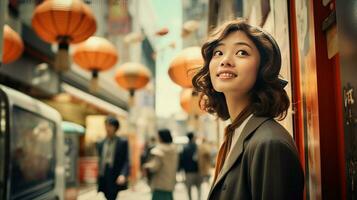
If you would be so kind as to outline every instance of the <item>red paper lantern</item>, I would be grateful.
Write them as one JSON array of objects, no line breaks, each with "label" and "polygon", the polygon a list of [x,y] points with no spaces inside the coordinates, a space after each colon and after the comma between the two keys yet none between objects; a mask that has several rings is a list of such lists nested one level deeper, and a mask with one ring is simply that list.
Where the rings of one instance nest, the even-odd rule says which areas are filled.
[{"label": "red paper lantern", "polygon": [[81,43],[76,46],[73,53],[73,58],[74,62],[78,64],[82,69],[88,70],[92,72],[92,82],[91,87],[93,91],[96,91],[97,86],[98,72],[108,70],[114,66],[118,60],[118,54],[116,49],[114,45],[104,38],[94,36]]},{"label": "red paper lantern", "polygon": [[45,41],[51,43],[59,43],[59,48],[55,63],[55,68],[61,71],[69,69],[68,50],[69,44],[82,42],[95,33],[96,29],[96,25],[95,18],[90,8],[80,0],[47,0],[37,6],[34,12],[32,20],[32,26],[36,33]]},{"label": "red paper lantern", "polygon": [[180,104],[184,111],[189,114],[196,115],[203,114],[204,112],[202,109],[203,106],[199,104],[202,102],[199,102],[200,98],[201,98],[201,94],[196,93],[198,92],[193,92],[193,89],[191,88],[183,88],[180,95]]},{"label": "red paper lantern", "polygon": [[189,47],[180,52],[171,62],[170,65],[168,72],[169,76],[170,76],[171,80],[182,87],[189,88],[187,87],[192,87],[192,79],[195,74],[203,65],[204,64],[203,59],[201,53],[201,48],[199,47]]},{"label": "red paper lantern", "polygon": [[4,50],[2,58],[3,63],[6,64],[14,61],[21,56],[22,53],[24,49],[24,46],[21,38],[10,26],[6,25],[5,24],[3,29],[4,31],[3,37],[4,45],[3,43]]},{"label": "red paper lantern", "polygon": [[165,27],[161,29],[156,32],[155,34],[159,36],[163,36],[169,33],[169,29]]},{"label": "red paper lantern", "polygon": [[149,82],[151,74],[150,73],[149,69],[145,66],[139,63],[134,63],[128,62],[130,63],[126,63],[119,67],[119,68],[116,73],[115,78],[116,82],[122,87],[128,90],[129,90],[131,96],[133,96],[135,91],[136,90],[144,87]]}]

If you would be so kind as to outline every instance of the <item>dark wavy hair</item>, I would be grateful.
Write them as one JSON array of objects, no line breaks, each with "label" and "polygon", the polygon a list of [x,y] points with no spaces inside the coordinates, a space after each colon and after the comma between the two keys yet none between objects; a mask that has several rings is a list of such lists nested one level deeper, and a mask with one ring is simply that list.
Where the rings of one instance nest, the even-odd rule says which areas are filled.
[{"label": "dark wavy hair", "polygon": [[170,130],[166,129],[161,129],[158,131],[158,135],[160,139],[163,143],[169,144],[173,142],[173,141]]},{"label": "dark wavy hair", "polygon": [[281,120],[285,118],[290,104],[289,99],[286,92],[283,88],[279,74],[281,66],[281,56],[279,48],[276,42],[269,34],[257,27],[251,26],[241,19],[236,19],[223,24],[214,30],[203,45],[201,51],[204,61],[204,65],[193,78],[192,82],[195,90],[202,93],[205,97],[200,100],[206,111],[212,114],[217,114],[217,116],[225,120],[230,118],[224,94],[220,92],[215,91],[212,85],[210,78],[209,65],[212,58],[214,49],[217,47],[218,43],[228,36],[230,34],[234,32],[241,31],[245,33],[256,46],[260,54],[261,60],[256,81],[250,92],[250,108],[255,116],[273,117]]}]

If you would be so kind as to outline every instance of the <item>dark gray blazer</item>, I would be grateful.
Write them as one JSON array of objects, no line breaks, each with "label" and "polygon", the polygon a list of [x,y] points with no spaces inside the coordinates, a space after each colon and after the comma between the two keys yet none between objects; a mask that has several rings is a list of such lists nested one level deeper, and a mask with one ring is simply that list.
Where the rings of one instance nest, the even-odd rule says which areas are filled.
[{"label": "dark gray blazer", "polygon": [[209,193],[208,199],[217,200],[270,200],[303,199],[304,179],[303,171],[298,156],[297,149],[293,140],[286,130],[278,123],[275,120],[263,117],[257,117],[253,116],[248,122],[244,128],[237,142],[233,148],[214,184]]}]

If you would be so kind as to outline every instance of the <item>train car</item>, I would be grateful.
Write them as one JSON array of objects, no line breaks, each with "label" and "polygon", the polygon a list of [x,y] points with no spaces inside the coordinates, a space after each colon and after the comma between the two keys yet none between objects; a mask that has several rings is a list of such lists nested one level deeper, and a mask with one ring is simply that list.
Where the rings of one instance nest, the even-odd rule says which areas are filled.
[{"label": "train car", "polygon": [[61,127],[62,117],[56,110],[41,102],[17,91],[0,85],[0,199],[9,200],[64,200],[65,181],[64,166],[64,139]]}]

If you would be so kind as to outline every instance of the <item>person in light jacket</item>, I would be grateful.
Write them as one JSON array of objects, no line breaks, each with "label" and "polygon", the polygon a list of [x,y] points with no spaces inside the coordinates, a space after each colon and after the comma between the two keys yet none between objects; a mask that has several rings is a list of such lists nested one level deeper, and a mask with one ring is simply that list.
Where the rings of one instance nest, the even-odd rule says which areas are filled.
[{"label": "person in light jacket", "polygon": [[176,173],[178,166],[178,153],[175,146],[172,143],[172,137],[170,131],[167,129],[163,129],[158,132],[159,143],[150,151],[151,156],[149,161],[143,165],[144,168],[150,171],[151,175],[151,179],[150,184],[152,191],[152,200],[173,200],[173,192],[176,182]]},{"label": "person in light jacket", "polygon": [[219,151],[216,161],[214,180],[207,199],[218,200],[270,200],[303,199],[304,175],[299,159],[297,149],[291,136],[285,128],[276,122],[274,118],[282,119],[286,116],[289,105],[289,99],[284,89],[287,82],[279,78],[279,74],[281,66],[281,56],[279,48],[273,37],[261,29],[247,24],[244,20],[236,19],[225,23],[212,32],[209,38],[202,46],[202,53],[204,60],[204,65],[193,78],[193,85],[198,92],[202,92],[205,97],[201,98],[202,104],[207,111],[216,115],[224,120],[231,119],[231,124],[226,127],[224,139]]}]

